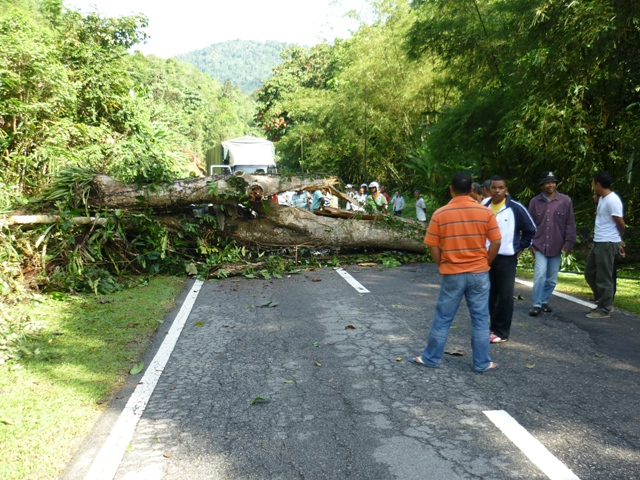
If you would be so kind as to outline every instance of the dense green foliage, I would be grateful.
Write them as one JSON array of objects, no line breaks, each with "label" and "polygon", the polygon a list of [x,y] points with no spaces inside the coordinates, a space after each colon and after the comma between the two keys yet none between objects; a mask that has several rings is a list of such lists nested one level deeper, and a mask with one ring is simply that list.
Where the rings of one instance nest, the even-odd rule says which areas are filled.
[{"label": "dense green foliage", "polygon": [[145,38],[146,19],[141,16],[103,18],[94,13],[84,16],[75,11],[64,9],[59,0],[33,2],[25,0],[4,0],[0,20],[0,178],[3,190],[13,190],[25,195],[37,194],[52,174],[69,165],[78,165],[95,172],[106,173],[126,182],[146,182],[166,180],[188,175],[205,150],[222,138],[249,133],[253,102],[234,88],[225,87],[187,63],[128,54],[127,49]]},{"label": "dense green foliage", "polygon": [[627,0],[560,1],[556,0],[414,0],[373,0],[378,21],[361,27],[350,40],[306,49],[292,47],[284,52],[284,61],[260,90],[258,120],[276,144],[285,164],[292,168],[335,173],[352,182],[375,179],[404,187],[419,187],[441,202],[446,201],[445,187],[454,172],[467,169],[479,182],[497,173],[508,179],[511,192],[524,203],[539,191],[537,184],[541,170],[553,170],[562,179],[560,190],[573,196],[581,222],[590,223],[593,209],[590,186],[593,173],[604,168],[615,177],[614,189],[622,195],[631,223],[638,217],[640,162],[635,158],[638,147],[640,80],[640,4]]},{"label": "dense green foliage", "polygon": [[94,13],[86,15],[63,7],[61,0],[1,0],[0,17],[0,209],[5,213],[19,208],[60,215],[58,224],[34,228],[11,228],[3,223],[0,229],[0,295],[5,299],[26,292],[25,287],[55,286],[74,291],[108,292],[119,287],[111,275],[126,272],[185,271],[182,253],[218,249],[217,239],[203,240],[200,227],[186,222],[185,231],[170,239],[168,231],[146,212],[89,212],[110,218],[105,228],[74,226],[69,217],[88,214],[88,183],[95,173],[104,173],[126,183],[151,184],[199,174],[205,150],[223,139],[252,133],[253,101],[238,89],[217,82],[188,63],[127,53],[129,48],[144,39],[145,17],[104,18]]},{"label": "dense green foliage", "polygon": [[425,135],[425,127],[435,119],[434,112],[447,100],[448,92],[441,84],[432,62],[411,63],[403,49],[405,35],[414,18],[406,3],[395,6],[381,5],[379,12],[381,19],[372,25],[362,26],[351,39],[330,45],[319,45],[309,49],[293,47],[283,52],[285,61],[259,91],[259,107],[258,118],[269,138],[276,140],[279,153],[287,166],[308,171],[336,173],[347,181],[356,182],[378,179],[401,185],[412,185],[405,164],[413,145],[420,144]]},{"label": "dense green foliage", "polygon": [[205,48],[176,56],[178,60],[193,64],[200,70],[208,74],[213,78],[222,83],[229,82],[248,94],[253,92],[260,87],[261,83],[271,75],[272,68],[281,63],[280,53],[287,45],[279,42],[269,41],[264,43],[255,41],[237,39],[236,40],[217,43]]}]

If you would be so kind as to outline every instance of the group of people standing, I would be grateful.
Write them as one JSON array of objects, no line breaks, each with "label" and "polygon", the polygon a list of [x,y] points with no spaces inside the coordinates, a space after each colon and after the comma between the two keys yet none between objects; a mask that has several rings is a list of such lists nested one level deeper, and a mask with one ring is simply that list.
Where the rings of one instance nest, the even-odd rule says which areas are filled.
[{"label": "group of people standing", "polygon": [[[496,175],[482,185],[474,184],[467,173],[456,173],[450,184],[451,201],[436,211],[431,218],[425,239],[425,243],[442,276],[441,288],[428,338],[428,343],[421,355],[410,359],[413,364],[436,368],[443,354],[450,327],[464,295],[472,321],[473,370],[479,372],[495,370],[498,366],[489,355],[489,344],[506,342],[509,338],[513,312],[516,265],[523,251],[529,247],[535,259],[532,305],[529,315],[534,317],[553,311],[547,302],[556,286],[562,252],[569,253],[577,241],[572,199],[557,191],[558,180],[553,171],[545,171],[540,178],[541,193],[531,200],[528,209],[508,195],[507,180]],[[625,228],[621,199],[611,190],[611,177],[606,171],[594,174],[592,186],[597,203],[594,242],[587,259],[585,277],[594,294],[598,306],[585,316],[592,318],[608,318],[612,309],[615,286],[613,278],[616,253],[624,253],[623,237]]]},{"label": "group of people standing", "polygon": [[[367,211],[385,213],[386,215],[391,207],[394,216],[401,217],[406,204],[404,199],[399,190],[395,191],[393,197],[389,196],[384,185],[381,185],[374,181],[368,185],[363,183],[357,192],[351,183],[346,185],[347,195],[355,200],[347,205],[347,210],[357,212],[363,212]],[[419,190],[415,190],[414,195],[416,199],[416,216],[419,222],[426,222],[427,218],[425,201],[421,196]]]}]

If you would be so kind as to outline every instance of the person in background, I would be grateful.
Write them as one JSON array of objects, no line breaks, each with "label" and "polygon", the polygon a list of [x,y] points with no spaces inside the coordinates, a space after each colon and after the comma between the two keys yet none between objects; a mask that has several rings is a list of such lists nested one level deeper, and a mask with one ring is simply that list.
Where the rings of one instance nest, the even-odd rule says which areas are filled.
[{"label": "person in background", "polygon": [[376,181],[369,183],[369,190],[371,193],[366,200],[366,210],[374,213],[376,212],[387,213],[387,201],[386,199],[379,190],[379,185]]},{"label": "person in background", "polygon": [[312,213],[321,208],[325,203],[329,204],[326,197],[326,190],[327,189],[324,188],[315,190],[312,196],[311,202],[311,211]]},{"label": "person in background", "polygon": [[346,206],[346,210],[349,211],[354,211],[354,207],[355,199],[357,194],[352,184],[347,184],[345,188],[346,188],[346,196],[353,200],[353,201],[347,203]]},{"label": "person in background", "polygon": [[470,195],[475,201],[481,204],[484,199],[483,195],[482,194],[482,187],[481,185],[477,183],[473,183],[472,185],[472,189]]},{"label": "person in background", "polygon": [[353,204],[353,211],[358,212],[363,212],[365,211],[364,207],[366,203],[367,196],[363,187],[360,187],[359,191],[358,192],[355,197],[356,203]]},{"label": "person in background", "polygon": [[384,185],[380,185],[380,192],[385,198],[388,205],[390,202],[390,197],[388,193],[386,191],[386,186]]},{"label": "person in background", "polygon": [[291,198],[291,206],[299,208],[305,210],[310,211],[309,203],[309,199],[310,195],[304,190],[300,189],[293,194]]},{"label": "person in background", "polygon": [[414,191],[414,196],[416,200],[415,209],[416,207],[416,216],[418,221],[422,222],[426,222],[427,218],[426,211],[426,205],[423,198],[422,199],[421,195],[418,189]]},{"label": "person in background", "polygon": [[[491,210],[480,205],[470,197],[471,185],[471,177],[465,173],[458,173],[453,178],[449,188],[452,198],[447,205],[436,210],[431,218],[424,242],[427,246],[432,258],[437,265],[442,276],[440,291],[435,311],[435,316],[428,335],[428,343],[421,355],[409,359],[414,364],[429,367],[436,367],[442,357],[451,325],[464,295],[472,324],[471,342],[472,348],[473,370],[477,372],[488,372],[498,368],[498,364],[493,362],[489,354],[488,303],[490,289],[489,274],[490,267],[496,257],[501,243],[501,235],[495,216]],[[489,243],[488,250],[485,243]]]},{"label": "person in background", "polygon": [[623,217],[623,207],[620,197],[611,190],[612,177],[607,171],[600,171],[593,175],[592,188],[598,199],[593,245],[588,255],[584,272],[585,278],[593,293],[598,306],[587,314],[587,318],[609,318],[613,308],[614,286],[613,276],[616,253],[623,255],[625,245],[622,239],[624,235],[626,226]]},{"label": "person in background", "polygon": [[523,250],[530,247],[536,231],[536,227],[526,208],[521,204],[511,199],[509,195],[506,180],[499,176],[493,176],[491,182],[492,198],[484,203],[496,215],[502,239],[498,255],[491,265],[489,274],[491,284],[489,300],[489,310],[491,321],[490,343],[499,343],[506,342],[509,337],[513,314],[516,269],[519,257]]},{"label": "person in background", "polygon": [[395,191],[394,196],[391,200],[391,202],[390,202],[393,206],[393,215],[399,217],[401,217],[405,204],[404,198],[400,195],[399,191]]},{"label": "person in background", "polygon": [[491,179],[488,179],[483,182],[481,186],[482,190],[482,196],[484,197],[484,201],[490,199],[492,195],[491,192]]},{"label": "person in background", "polygon": [[530,249],[535,261],[532,295],[532,307],[528,314],[534,317],[544,313],[549,313],[553,310],[548,306],[548,301],[556,285],[561,262],[561,253],[569,254],[576,242],[576,231],[573,207],[571,199],[566,195],[557,192],[557,179],[552,171],[542,172],[539,185],[543,192],[531,199],[528,210],[536,225],[537,229]]},{"label": "person in background", "polygon": [[330,203],[326,206],[331,206],[332,208],[339,209],[339,197],[331,193],[330,189],[327,189],[327,191],[326,196],[329,202]]}]

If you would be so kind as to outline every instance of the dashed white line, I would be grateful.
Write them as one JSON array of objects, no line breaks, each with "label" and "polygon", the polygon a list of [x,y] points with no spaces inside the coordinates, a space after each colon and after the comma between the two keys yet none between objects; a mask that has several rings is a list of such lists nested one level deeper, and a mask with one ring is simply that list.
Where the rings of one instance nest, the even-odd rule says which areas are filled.
[{"label": "dashed white line", "polygon": [[512,417],[506,412],[502,410],[496,411],[485,411],[483,412],[530,460],[536,466],[551,480],[581,480],[575,474],[554,456],[534,437]]},{"label": "dashed white line", "polygon": [[359,293],[369,293],[371,292],[367,289],[356,280],[347,272],[342,268],[335,268],[336,272],[340,275]]},{"label": "dashed white line", "polygon": [[137,424],[143,413],[151,395],[166,364],[174,348],[204,282],[196,280],[158,351],[120,415],[109,436],[93,461],[84,480],[112,480],[124,455],[125,451],[133,436]]},{"label": "dashed white line", "polygon": [[[553,291],[552,295],[562,298],[592,309],[597,307],[596,303],[589,302],[570,295],[559,292]],[[516,278],[516,282],[521,284],[532,288],[533,284],[532,282]]]}]

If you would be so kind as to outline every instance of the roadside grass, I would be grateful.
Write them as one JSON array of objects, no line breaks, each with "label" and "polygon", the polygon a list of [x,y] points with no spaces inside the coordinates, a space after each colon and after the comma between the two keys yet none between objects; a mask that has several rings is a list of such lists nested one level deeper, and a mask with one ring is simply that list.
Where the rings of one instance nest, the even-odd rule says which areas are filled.
[{"label": "roadside grass", "polygon": [[[615,307],[635,314],[640,316],[640,300],[638,296],[640,289],[640,279],[626,279],[618,278],[617,283],[617,289],[614,304]],[[587,300],[593,296],[591,290],[582,274],[576,274],[560,272],[558,278],[558,283],[556,290]],[[517,277],[531,281],[533,280],[533,269],[517,268]],[[621,270],[618,275],[624,275]]]},{"label": "roadside grass", "polygon": [[12,314],[26,316],[41,327],[40,333],[29,342],[29,351],[37,353],[23,357],[19,362],[0,365],[0,449],[2,453],[0,464],[0,477],[4,480],[57,478],[112,396],[124,383],[129,371],[140,359],[166,313],[174,307],[176,298],[184,287],[185,278],[156,277],[141,282],[141,286],[108,295],[84,295],[74,296],[61,294],[41,295],[38,300],[12,307]]}]

